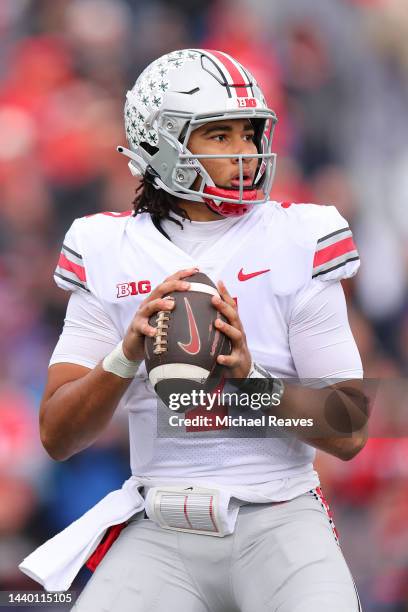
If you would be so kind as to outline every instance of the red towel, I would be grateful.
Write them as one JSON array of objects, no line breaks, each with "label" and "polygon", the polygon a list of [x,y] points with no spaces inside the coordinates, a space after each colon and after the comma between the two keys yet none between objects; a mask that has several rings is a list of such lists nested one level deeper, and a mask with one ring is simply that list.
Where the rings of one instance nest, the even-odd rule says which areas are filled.
[{"label": "red towel", "polygon": [[121,532],[126,526],[128,522],[124,522],[119,524],[110,526],[106,531],[101,541],[86,563],[86,567],[93,572],[102,560],[114,542],[118,537]]}]

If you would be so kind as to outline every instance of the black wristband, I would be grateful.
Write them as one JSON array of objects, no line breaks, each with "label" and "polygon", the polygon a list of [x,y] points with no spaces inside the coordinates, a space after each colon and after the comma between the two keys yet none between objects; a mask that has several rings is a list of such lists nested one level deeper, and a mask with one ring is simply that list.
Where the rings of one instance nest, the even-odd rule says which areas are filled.
[{"label": "black wristband", "polygon": [[263,411],[268,412],[271,406],[275,406],[279,404],[284,393],[285,387],[283,382],[280,378],[274,377],[260,365],[252,362],[250,371],[247,378],[241,381],[236,381],[236,386],[239,392],[247,395],[260,394],[268,394],[271,398],[271,405],[260,409]]}]

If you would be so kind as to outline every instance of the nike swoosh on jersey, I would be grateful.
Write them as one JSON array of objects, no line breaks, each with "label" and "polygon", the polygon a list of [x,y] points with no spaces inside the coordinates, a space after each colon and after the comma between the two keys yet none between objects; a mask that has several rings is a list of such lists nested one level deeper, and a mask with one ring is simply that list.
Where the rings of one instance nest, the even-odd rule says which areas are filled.
[{"label": "nike swoosh on jersey", "polygon": [[184,296],[184,303],[185,303],[188,320],[189,328],[190,338],[188,343],[184,343],[178,342],[178,346],[183,350],[189,354],[194,355],[199,352],[201,347],[201,343],[197,325],[194,316],[191,306],[188,299]]},{"label": "nike swoosh on jersey", "polygon": [[271,269],[262,270],[246,274],[243,272],[243,268],[241,268],[238,273],[238,280],[242,282],[263,274],[269,272],[270,270]]}]

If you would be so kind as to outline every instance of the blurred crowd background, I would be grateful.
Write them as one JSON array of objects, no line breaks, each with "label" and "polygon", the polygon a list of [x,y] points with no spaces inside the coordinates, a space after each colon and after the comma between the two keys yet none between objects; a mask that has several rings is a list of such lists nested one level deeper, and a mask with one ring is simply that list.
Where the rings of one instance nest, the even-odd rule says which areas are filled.
[{"label": "blurred crowd background", "polygon": [[[365,612],[398,612],[408,610],[408,438],[403,436],[406,423],[404,379],[408,370],[408,212],[408,5],[406,0],[43,0],[0,0],[0,590],[39,587],[16,569],[20,560],[38,545],[68,524],[129,476],[126,415],[118,414],[107,432],[94,447],[61,464],[51,461],[41,448],[38,431],[38,411],[49,358],[61,329],[68,296],[53,284],[52,275],[64,234],[75,217],[104,210],[119,211],[130,209],[136,185],[123,158],[115,152],[115,145],[125,143],[122,117],[124,94],[148,62],[173,49],[189,47],[217,48],[233,54],[256,75],[279,118],[274,147],[279,156],[272,199],[335,204],[352,225],[363,262],[359,275],[346,285],[351,322],[368,377],[392,380],[391,392],[379,395],[376,423],[389,416],[401,425],[400,434],[385,425],[356,459],[347,464],[323,454],[318,459],[323,488],[333,507],[343,549],[355,577]],[[84,570],[73,585],[80,590],[90,575]]]}]

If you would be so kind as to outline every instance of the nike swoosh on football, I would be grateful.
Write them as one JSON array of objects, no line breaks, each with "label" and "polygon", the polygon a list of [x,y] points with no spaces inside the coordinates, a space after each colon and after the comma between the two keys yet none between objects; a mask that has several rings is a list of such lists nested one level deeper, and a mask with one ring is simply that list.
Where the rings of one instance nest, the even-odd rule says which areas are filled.
[{"label": "nike swoosh on football", "polygon": [[245,281],[255,277],[261,275],[270,271],[270,269],[262,270],[246,274],[243,272],[243,268],[242,267],[238,273],[238,280],[241,281]]},{"label": "nike swoosh on football", "polygon": [[189,327],[190,339],[188,343],[178,342],[179,347],[186,352],[191,355],[195,355],[200,351],[201,345],[200,338],[197,325],[194,316],[191,306],[188,299],[184,296],[184,300],[187,313]]}]

